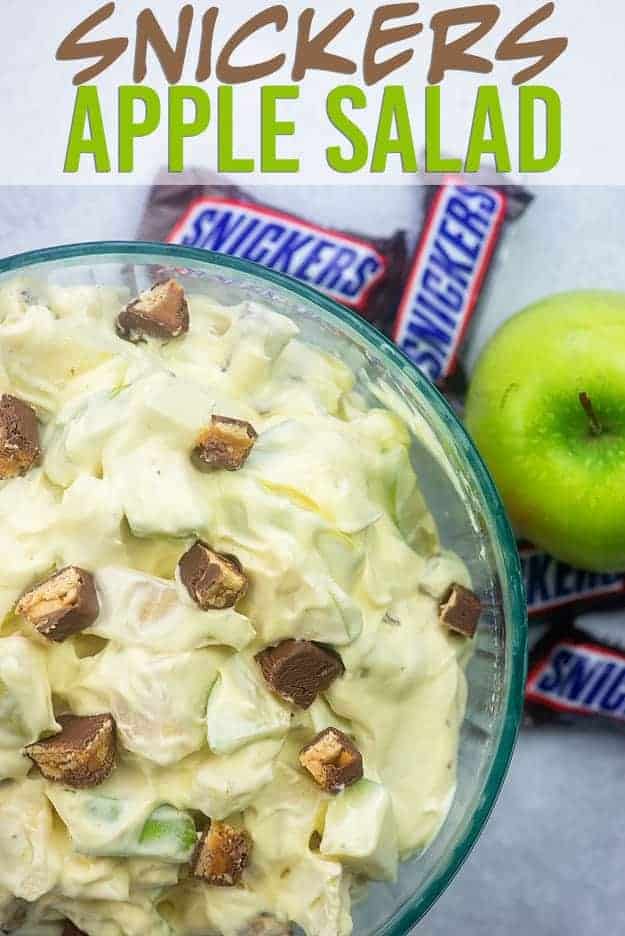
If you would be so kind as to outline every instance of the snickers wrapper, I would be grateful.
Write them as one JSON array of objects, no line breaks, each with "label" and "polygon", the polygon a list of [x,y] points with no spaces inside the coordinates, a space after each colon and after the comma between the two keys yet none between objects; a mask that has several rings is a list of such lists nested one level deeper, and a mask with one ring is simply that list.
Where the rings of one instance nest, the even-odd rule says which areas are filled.
[{"label": "snickers wrapper", "polygon": [[536,725],[552,721],[592,723],[598,721],[625,729],[625,609],[615,611],[589,614],[548,629],[531,650],[525,696],[526,722]]},{"label": "snickers wrapper", "polygon": [[575,568],[521,541],[519,548],[530,624],[548,616],[551,621],[570,618],[571,614],[593,609],[608,609],[625,605],[625,573],[598,573]]},{"label": "snickers wrapper", "polygon": [[509,225],[523,214],[533,197],[522,187],[505,184],[499,175],[487,184],[473,185],[461,176],[441,177],[437,185],[418,184],[415,188],[423,202],[423,226],[413,258],[409,258],[406,233],[400,230],[386,238],[323,226],[310,219],[276,208],[256,198],[253,194],[206,170],[194,169],[174,179],[162,171],[150,192],[138,232],[139,239],[194,247],[241,258],[302,281],[362,315],[392,339],[428,378],[437,383],[460,416],[468,383],[458,357],[468,338],[470,325],[496,255]]},{"label": "snickers wrapper", "polygon": [[336,301],[355,310],[382,329],[393,320],[404,285],[408,264],[406,232],[398,231],[386,239],[320,225],[311,220],[276,208],[255,198],[251,193],[204,170],[189,170],[174,183],[167,173],[160,174],[151,190],[138,233],[139,240],[163,242],[208,250],[254,262],[276,272],[289,275],[317,289]]},{"label": "snickers wrapper", "polygon": [[461,176],[447,176],[437,186],[423,186],[426,201],[424,225],[409,270],[392,331],[394,340],[407,356],[433,381],[446,388],[455,380],[455,395],[462,393],[462,377],[458,378],[459,353],[467,339],[469,327],[493,265],[494,257],[509,224],[521,216],[533,198],[523,187],[502,184],[474,185]]}]

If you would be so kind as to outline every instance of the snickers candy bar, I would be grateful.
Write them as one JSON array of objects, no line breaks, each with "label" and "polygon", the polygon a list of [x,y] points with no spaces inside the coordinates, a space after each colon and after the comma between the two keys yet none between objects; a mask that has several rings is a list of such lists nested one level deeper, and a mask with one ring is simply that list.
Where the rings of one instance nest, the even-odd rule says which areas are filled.
[{"label": "snickers candy bar", "polygon": [[362,755],[349,738],[341,731],[333,727],[329,727],[318,734],[313,741],[302,749],[299,756],[300,765],[306,769],[318,785],[328,792],[336,794],[363,777],[363,766]]},{"label": "snickers candy bar", "polygon": [[17,603],[16,612],[24,617],[39,634],[51,641],[60,642],[92,625],[99,614],[99,604],[93,577],[90,573],[76,566],[70,566],[61,570],[25,593]]},{"label": "snickers candy bar", "polygon": [[458,584],[454,584],[441,602],[439,608],[439,617],[441,624],[450,630],[463,636],[472,638],[475,634],[482,610],[481,602],[472,591]]},{"label": "snickers candy bar", "polygon": [[247,459],[258,437],[257,433],[252,425],[246,421],[213,414],[209,425],[201,432],[196,441],[191,457],[198,467],[204,470],[224,469],[230,471],[234,471],[240,469]]},{"label": "snickers candy bar", "polygon": [[38,463],[41,454],[38,424],[35,411],[30,405],[10,394],[3,394],[0,398],[0,479],[7,479],[23,475]]},{"label": "snickers candy bar", "polygon": [[288,639],[273,647],[267,648],[256,655],[256,659],[259,664],[265,680],[277,695],[303,709],[309,708],[319,693],[327,689],[335,679],[344,673],[344,666],[339,656],[333,651],[311,641]]},{"label": "snickers candy bar", "polygon": [[549,612],[550,616],[559,615],[570,616],[571,609],[586,609],[597,607],[608,608],[612,605],[625,603],[625,574],[600,573],[577,569],[546,554],[526,543],[520,543],[519,550],[524,580],[529,618],[536,618]]},{"label": "snickers candy bar", "polygon": [[63,730],[57,735],[30,745],[24,749],[25,753],[36,765],[45,779],[79,789],[97,786],[109,777],[116,763],[116,728],[114,719],[109,713],[91,716],[62,715],[57,719]]},{"label": "snickers candy bar", "polygon": [[193,876],[216,886],[233,886],[239,883],[243,872],[249,862],[252,846],[251,837],[243,830],[237,829],[223,822],[211,821],[208,827],[201,836],[192,859],[191,866]]},{"label": "snickers candy bar", "polygon": [[555,720],[567,722],[598,720],[625,728],[625,610],[592,613],[548,629],[531,650],[525,696],[528,720],[536,724]]},{"label": "snickers candy bar", "polygon": [[319,225],[292,213],[280,210],[257,200],[248,192],[232,184],[224,184],[214,174],[197,169],[175,177],[162,172],[151,191],[138,234],[140,240],[162,241],[210,250],[255,262],[271,270],[289,275],[321,291],[336,301],[352,308],[380,327],[393,316],[399,301],[408,261],[405,232],[399,231],[388,238],[372,237]]},{"label": "snickers candy bar", "polygon": [[121,338],[134,342],[140,341],[147,336],[164,339],[177,337],[189,331],[189,311],[184,289],[176,280],[170,279],[165,282],[155,284],[151,289],[141,293],[139,297],[130,302],[120,313],[116,323],[117,333]]},{"label": "snickers candy bar", "polygon": [[245,596],[248,588],[248,579],[239,561],[235,556],[216,552],[202,541],[198,541],[180,558],[178,567],[180,579],[193,601],[204,610],[219,610],[232,607]]},{"label": "snickers candy bar", "polygon": [[444,177],[438,186],[423,186],[427,198],[424,226],[409,271],[392,332],[395,342],[426,376],[444,387],[456,370],[458,355],[482,291],[505,223],[520,217],[532,198],[522,187],[497,184],[476,186],[465,184],[463,177]]}]

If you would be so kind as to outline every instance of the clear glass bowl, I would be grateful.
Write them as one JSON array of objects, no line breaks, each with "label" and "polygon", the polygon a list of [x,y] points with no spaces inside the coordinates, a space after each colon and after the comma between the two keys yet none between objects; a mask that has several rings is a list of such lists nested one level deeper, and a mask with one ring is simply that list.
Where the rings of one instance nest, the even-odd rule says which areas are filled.
[{"label": "clear glass bowl", "polygon": [[385,405],[397,411],[414,433],[413,459],[429,505],[438,524],[443,545],[458,552],[466,562],[485,607],[467,673],[469,689],[468,708],[461,735],[457,789],[451,810],[436,839],[425,851],[403,865],[396,885],[372,884],[365,900],[355,906],[355,936],[400,936],[407,933],[446,888],[474,844],[494,804],[510,760],[521,716],[526,663],[526,616],[523,590],[515,541],[493,482],[461,424],[438,392],[385,336],[354,314],[297,281],[253,264],[204,251],[174,246],[115,242],[75,245],[34,252],[0,261],[0,283],[19,274],[62,284],[127,285],[133,294],[152,283],[156,275],[173,273],[192,291],[204,291],[229,304],[254,297],[294,319],[307,341],[332,351],[348,363],[357,375],[359,389],[374,400],[382,393]]}]

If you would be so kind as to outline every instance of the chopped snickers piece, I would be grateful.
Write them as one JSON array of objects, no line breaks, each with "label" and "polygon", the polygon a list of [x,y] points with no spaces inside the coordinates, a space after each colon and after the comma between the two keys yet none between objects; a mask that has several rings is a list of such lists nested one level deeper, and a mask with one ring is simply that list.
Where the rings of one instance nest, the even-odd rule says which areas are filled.
[{"label": "chopped snickers piece", "polygon": [[204,832],[196,848],[191,864],[193,876],[216,886],[234,886],[239,882],[243,872],[249,861],[252,844],[250,837],[245,831],[237,829],[223,822],[212,821]]},{"label": "chopped snickers piece", "polygon": [[474,637],[482,609],[481,602],[473,592],[458,584],[454,584],[440,605],[439,616],[441,623],[451,630],[469,638]]},{"label": "chopped snickers piece", "polygon": [[232,608],[246,594],[248,587],[248,579],[239,560],[234,555],[217,553],[202,541],[197,541],[179,560],[180,578],[191,598],[204,610]]},{"label": "chopped snickers piece", "polygon": [[249,422],[218,415],[213,415],[209,426],[202,431],[197,439],[192,453],[192,457],[197,466],[203,469],[222,469],[233,471],[240,469],[247,459],[258,437],[257,433]]},{"label": "chopped snickers piece", "polygon": [[311,641],[288,639],[273,647],[267,648],[256,655],[256,659],[260,666],[265,679],[273,691],[286,700],[304,709],[309,708],[319,693],[327,689],[336,678],[344,673],[344,666],[337,653]]},{"label": "chopped snickers piece", "polygon": [[61,642],[93,624],[99,614],[99,604],[93,577],[90,573],[76,566],[69,566],[56,573],[24,594],[16,605],[16,612],[24,616],[29,623],[43,636],[52,641]]},{"label": "chopped snickers piece", "polygon": [[139,297],[130,302],[119,314],[116,325],[118,335],[125,340],[136,342],[147,336],[165,339],[177,337],[189,331],[189,311],[184,289],[176,280],[172,279],[165,282],[155,284],[151,289],[141,293]]},{"label": "chopped snickers piece", "polygon": [[62,936],[87,936],[87,934],[74,925],[71,921],[67,920],[65,924],[62,934]]},{"label": "chopped snickers piece", "polygon": [[114,718],[109,713],[89,716],[62,715],[57,719],[63,730],[57,735],[30,745],[24,749],[25,753],[38,767],[45,779],[61,783],[74,788],[85,788],[97,786],[109,777],[116,763],[116,728]]},{"label": "chopped snickers piece", "polygon": [[329,727],[317,735],[312,742],[302,749],[299,756],[299,762],[311,775],[317,784],[327,791],[334,794],[361,779],[363,775],[363,765],[362,756],[350,739],[341,731],[333,727]]},{"label": "chopped snickers piece", "polygon": [[0,479],[7,479],[23,475],[38,462],[41,454],[38,425],[35,410],[28,404],[9,394],[3,394],[0,400]]}]

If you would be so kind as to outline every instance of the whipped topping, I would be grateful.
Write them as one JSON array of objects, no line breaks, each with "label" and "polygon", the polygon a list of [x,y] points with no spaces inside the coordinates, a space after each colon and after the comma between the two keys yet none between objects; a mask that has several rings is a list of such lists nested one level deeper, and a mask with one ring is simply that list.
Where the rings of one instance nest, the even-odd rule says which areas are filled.
[{"label": "whipped topping", "polygon": [[[399,863],[430,843],[446,814],[454,791],[459,729],[464,713],[466,643],[440,627],[438,601],[452,583],[471,584],[459,558],[441,550],[409,456],[410,436],[402,419],[382,406],[368,406],[357,391],[355,376],[343,362],[301,340],[294,322],[255,302],[225,307],[202,295],[188,295],[190,332],[172,340],[133,344],[116,335],[115,318],[127,298],[108,288],[37,286],[27,293],[18,281],[0,290],[0,389],[33,405],[41,422],[42,462],[25,476],[0,482],[0,782],[0,858],[0,922],[21,913],[27,933],[59,933],[66,918],[92,936],[166,936],[216,932],[236,936],[261,912],[299,924],[310,936],[341,936],[351,931],[350,896],[356,876],[393,881]],[[104,784],[78,791],[41,779],[21,750],[60,729],[55,716],[70,711],[80,716],[110,711],[118,729],[118,766]],[[55,644],[29,631],[13,608],[24,591],[65,565],[77,565],[93,574],[101,609],[93,626]],[[254,657],[259,650],[291,638],[320,642],[339,653],[346,671],[305,711],[290,705],[271,691]],[[241,887],[215,888],[187,876],[190,825],[199,815],[244,826],[254,845]],[[239,560],[250,580],[249,591],[235,608],[201,611],[176,574],[178,559],[198,538]],[[334,797],[318,787],[297,762],[301,748],[329,726],[350,736],[363,756],[365,778]],[[188,456],[198,436],[214,413],[252,423],[259,437],[240,471],[199,471]]]}]

